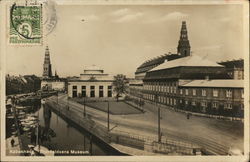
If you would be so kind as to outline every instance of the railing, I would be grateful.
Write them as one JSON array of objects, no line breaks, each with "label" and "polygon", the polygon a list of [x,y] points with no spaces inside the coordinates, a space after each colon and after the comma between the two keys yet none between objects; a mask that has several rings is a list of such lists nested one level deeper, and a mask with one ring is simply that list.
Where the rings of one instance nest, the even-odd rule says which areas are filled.
[{"label": "railing", "polygon": [[48,104],[51,108],[56,110],[59,114],[64,116],[65,117],[78,125],[88,131],[92,134],[101,139],[105,142],[108,143],[109,141],[109,135],[107,131],[107,128],[99,124],[96,124],[96,122],[90,119],[90,117],[88,114],[85,118],[84,115],[84,111],[73,107],[70,107],[69,110],[67,105],[58,104],[54,101],[49,101],[54,104],[53,105],[52,107],[50,104]]}]

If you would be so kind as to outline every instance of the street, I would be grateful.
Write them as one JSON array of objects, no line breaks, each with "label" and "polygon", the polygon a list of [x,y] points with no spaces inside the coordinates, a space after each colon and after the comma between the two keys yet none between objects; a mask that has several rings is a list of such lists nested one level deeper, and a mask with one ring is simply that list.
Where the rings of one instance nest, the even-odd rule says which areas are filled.
[{"label": "street", "polygon": [[[231,148],[243,150],[243,123],[238,122],[226,121],[208,118],[194,116],[190,116],[190,119],[187,119],[186,114],[178,112],[173,111],[173,110],[161,107],[161,129],[163,137],[182,140],[196,144],[204,148],[209,149],[214,152],[224,154]],[[117,126],[112,130],[117,131],[122,131],[136,134],[147,137],[152,137],[157,139],[157,135],[158,127],[157,123],[158,119],[158,112],[156,106],[151,104],[146,103],[144,108],[147,112],[139,114],[121,115],[110,115],[110,128]],[[94,109],[95,108],[86,107],[86,112],[91,116],[93,120],[107,127],[107,113]],[[70,106],[83,111],[84,106],[75,102],[69,100],[68,102]],[[58,101],[59,99],[59,104],[67,105],[67,95],[60,95]],[[56,96],[49,98],[51,99],[56,100]]]}]

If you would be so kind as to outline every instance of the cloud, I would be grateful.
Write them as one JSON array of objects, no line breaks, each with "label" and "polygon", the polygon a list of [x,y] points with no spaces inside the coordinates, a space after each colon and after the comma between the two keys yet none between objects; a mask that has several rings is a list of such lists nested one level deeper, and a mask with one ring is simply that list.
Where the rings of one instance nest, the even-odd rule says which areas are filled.
[{"label": "cloud", "polygon": [[177,20],[184,19],[188,17],[188,14],[187,14],[180,12],[172,12],[170,13],[169,13],[165,15],[161,16],[163,17],[156,18],[152,20],[146,21],[149,23],[162,22],[172,20]]},{"label": "cloud", "polygon": [[120,18],[116,20],[115,21],[115,22],[120,23],[133,21],[143,16],[144,14],[140,12],[136,12],[138,13],[129,14],[125,15]]},{"label": "cloud", "polygon": [[120,9],[115,11],[111,13],[111,15],[116,16],[121,16],[125,15],[129,13],[129,9],[127,8],[122,8],[124,9]]}]

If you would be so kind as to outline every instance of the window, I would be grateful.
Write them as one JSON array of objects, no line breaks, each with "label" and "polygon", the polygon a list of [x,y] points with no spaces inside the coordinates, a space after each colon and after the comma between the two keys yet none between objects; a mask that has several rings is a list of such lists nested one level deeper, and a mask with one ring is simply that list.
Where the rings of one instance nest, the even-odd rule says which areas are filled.
[{"label": "window", "polygon": [[188,89],[185,89],[185,95],[188,95]]},{"label": "window", "polygon": [[176,99],[174,99],[174,105],[176,105]]},{"label": "window", "polygon": [[180,89],[180,93],[182,96],[183,92],[183,89]]},{"label": "window", "polygon": [[194,101],[192,101],[192,105],[195,106],[196,104],[196,102]]},{"label": "window", "polygon": [[77,97],[77,86],[73,86],[72,89],[72,97]]},{"label": "window", "polygon": [[174,104],[172,102],[172,98],[170,98],[170,105]]},{"label": "window", "polygon": [[208,106],[207,105],[207,103],[205,102],[201,102],[201,106],[204,107]]},{"label": "window", "polygon": [[206,96],[206,90],[204,89],[202,89],[202,96]]},{"label": "window", "polygon": [[167,98],[167,104],[169,104],[169,98]]},{"label": "window", "polygon": [[173,87],[171,85],[170,89],[170,93],[173,93]]},{"label": "window", "polygon": [[213,97],[218,97],[218,91],[219,90],[215,89],[213,91]]},{"label": "window", "polygon": [[86,86],[82,86],[82,97],[86,97]]},{"label": "window", "polygon": [[99,86],[99,97],[103,97],[103,86]]},{"label": "window", "polygon": [[112,97],[112,86],[108,86],[108,97]]},{"label": "window", "polygon": [[182,104],[182,99],[180,99],[180,104]]},{"label": "window", "polygon": [[241,98],[244,98],[244,90],[245,89],[241,90]]},{"label": "window", "polygon": [[167,86],[167,93],[169,93],[169,86]]},{"label": "window", "polygon": [[95,97],[95,86],[90,86],[90,97]]},{"label": "window", "polygon": [[196,96],[196,89],[193,89],[193,96]]},{"label": "window", "polygon": [[232,104],[230,103],[225,103],[225,109],[232,109]]},{"label": "window", "polygon": [[213,108],[218,108],[218,102],[213,102],[212,105]]},{"label": "window", "polygon": [[173,92],[174,90],[174,94],[176,94],[176,87],[172,87],[174,88]]},{"label": "window", "polygon": [[232,96],[232,90],[226,90],[226,97],[231,98]]},{"label": "window", "polygon": [[186,99],[185,104],[188,105],[188,101]]}]

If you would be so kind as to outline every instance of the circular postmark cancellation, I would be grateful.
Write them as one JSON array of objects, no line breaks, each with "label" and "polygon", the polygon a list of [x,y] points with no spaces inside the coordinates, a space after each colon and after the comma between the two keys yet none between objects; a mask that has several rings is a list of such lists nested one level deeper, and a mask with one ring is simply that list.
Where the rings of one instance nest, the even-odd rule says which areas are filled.
[{"label": "circular postmark cancellation", "polygon": [[25,5],[21,6],[22,5],[16,5],[16,3],[15,3],[11,6],[10,11],[10,15],[9,20],[10,18],[9,42],[11,44],[42,44],[42,34],[43,36],[42,27],[42,4],[34,5],[28,5],[30,6]]},{"label": "circular postmark cancellation", "polygon": [[56,26],[57,24],[57,17],[55,4],[56,4],[55,2],[51,0],[46,0],[48,1],[43,2],[44,14],[45,12],[44,17],[44,23],[43,23],[45,35],[46,36],[50,34]]}]

